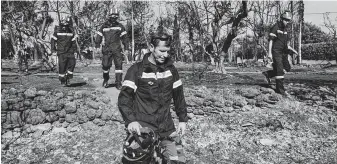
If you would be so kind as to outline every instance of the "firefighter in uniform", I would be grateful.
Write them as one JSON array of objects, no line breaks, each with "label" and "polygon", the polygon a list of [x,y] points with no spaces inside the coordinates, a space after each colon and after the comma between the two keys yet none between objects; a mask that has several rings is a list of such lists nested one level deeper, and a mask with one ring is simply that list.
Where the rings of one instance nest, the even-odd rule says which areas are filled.
[{"label": "firefighter in uniform", "polygon": [[63,85],[69,86],[69,80],[73,78],[73,72],[75,67],[76,61],[74,53],[75,53],[76,49],[76,45],[75,41],[77,37],[78,36],[74,34],[74,31],[71,25],[71,18],[69,16],[61,18],[61,20],[60,25],[55,27],[54,29],[54,33],[51,39],[51,48],[53,55],[57,54],[59,62],[59,79]]},{"label": "firefighter in uniform", "polygon": [[[186,162],[184,156],[178,156],[183,154],[181,144],[178,154],[178,149],[176,144],[179,140],[177,134],[181,134],[184,135],[186,128],[186,124],[188,120],[187,113],[186,104],[184,96],[182,83],[177,70],[173,64],[169,54],[172,41],[172,37],[164,31],[157,30],[159,31],[151,37],[151,52],[146,54],[141,62],[136,63],[129,68],[125,76],[122,88],[118,98],[118,106],[124,120],[126,126],[130,133],[135,132],[140,133],[140,127],[147,127],[152,129],[158,134],[161,145],[164,149],[163,153],[165,161],[172,164],[175,163],[182,163]],[[178,129],[176,129],[171,115],[170,108],[171,100],[173,99],[176,114],[179,120]]]},{"label": "firefighter in uniform", "polygon": [[288,59],[288,52],[291,51],[297,55],[297,51],[290,47],[289,42],[289,36],[287,30],[287,26],[291,20],[291,15],[289,11],[285,11],[281,16],[281,19],[272,27],[270,32],[269,35],[269,47],[268,58],[272,59],[273,63],[272,65],[274,70],[270,70],[262,73],[266,77],[266,81],[270,84],[270,78],[276,77],[276,92],[281,94],[287,97],[289,96],[285,90],[284,85],[284,75],[285,73],[290,71],[290,65]]},{"label": "firefighter in uniform", "polygon": [[119,14],[116,9],[111,9],[109,13],[109,20],[105,22],[97,33],[96,48],[100,48],[100,44],[102,44],[102,52],[103,56],[102,59],[103,79],[104,79],[103,83],[103,87],[108,88],[109,72],[112,65],[112,60],[114,60],[115,72],[116,88],[120,90],[122,86],[122,77],[123,73],[122,66],[123,58],[121,42],[123,42],[124,50],[128,49],[128,46],[126,38],[126,31],[123,25],[118,22]]}]

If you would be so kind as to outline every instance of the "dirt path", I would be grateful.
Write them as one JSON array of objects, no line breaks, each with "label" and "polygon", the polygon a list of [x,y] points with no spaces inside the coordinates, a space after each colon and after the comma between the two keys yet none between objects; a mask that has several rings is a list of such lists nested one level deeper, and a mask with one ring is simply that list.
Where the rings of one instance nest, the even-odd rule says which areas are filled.
[{"label": "dirt path", "polygon": [[111,80],[109,80],[110,87],[108,88],[106,88],[102,87],[102,83],[103,79],[95,79],[91,82],[89,83],[93,85],[94,87],[95,85],[96,90],[103,91],[104,91],[105,95],[109,97],[110,97],[111,101],[111,104],[116,105],[117,105],[118,96],[120,92],[120,91],[116,89],[117,88],[112,85],[111,84]]}]

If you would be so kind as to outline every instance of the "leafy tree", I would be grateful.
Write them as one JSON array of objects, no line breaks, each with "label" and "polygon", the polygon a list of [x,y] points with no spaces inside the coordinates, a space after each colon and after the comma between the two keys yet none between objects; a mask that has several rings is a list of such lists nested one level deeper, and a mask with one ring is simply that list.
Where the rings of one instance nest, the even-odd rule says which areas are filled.
[{"label": "leafy tree", "polygon": [[49,4],[45,1],[1,1],[2,15],[2,28],[8,29],[11,42],[15,54],[17,54],[19,47],[16,46],[19,42],[24,43],[34,49],[34,55],[36,62],[50,52],[49,42],[45,40],[48,33],[47,29],[52,23],[54,21],[52,17],[48,14]]}]

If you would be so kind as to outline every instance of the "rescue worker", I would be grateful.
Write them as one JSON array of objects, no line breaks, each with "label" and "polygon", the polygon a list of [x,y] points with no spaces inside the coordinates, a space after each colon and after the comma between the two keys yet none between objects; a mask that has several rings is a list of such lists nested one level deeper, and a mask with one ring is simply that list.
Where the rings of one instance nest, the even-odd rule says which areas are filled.
[{"label": "rescue worker", "polygon": [[290,65],[288,59],[288,52],[291,51],[297,55],[297,51],[292,48],[289,44],[289,35],[287,31],[287,25],[290,23],[291,19],[291,14],[289,11],[285,11],[281,16],[281,19],[272,27],[270,32],[269,35],[269,45],[268,58],[270,58],[273,62],[272,67],[273,65],[273,70],[270,70],[262,73],[265,77],[269,85],[270,83],[270,78],[276,77],[276,92],[281,94],[284,96],[289,97],[288,93],[285,91],[284,84],[284,75],[285,73],[290,71]]},{"label": "rescue worker", "polygon": [[[187,115],[186,104],[184,96],[182,83],[177,70],[173,64],[169,54],[172,41],[172,37],[165,32],[159,30],[151,39],[151,52],[146,54],[141,62],[136,63],[129,68],[124,79],[123,86],[118,98],[118,106],[125,123],[126,127],[130,133],[135,132],[140,133],[140,128],[145,127],[151,128],[159,135],[160,145],[164,149],[163,154],[165,160],[169,163],[185,162],[184,157],[178,158],[178,154],[176,142],[179,141],[179,134],[184,135],[188,119]],[[172,98],[174,102],[175,110],[179,120],[178,129],[176,130],[170,111],[170,106]]]},{"label": "rescue worker", "polygon": [[28,56],[27,58],[28,52],[27,54],[28,49],[27,45],[25,45],[23,41],[20,41],[18,45],[18,53],[19,61],[18,66],[19,64],[19,70],[20,72],[23,71],[23,64],[24,66],[24,73],[28,74]]},{"label": "rescue worker", "polygon": [[59,69],[59,81],[60,79],[62,85],[69,86],[70,84],[69,80],[73,78],[73,73],[76,63],[75,55],[74,54],[76,50],[76,45],[75,41],[78,36],[77,35],[76,36],[72,27],[72,22],[70,16],[66,16],[68,17],[62,17],[59,26],[55,26],[54,31],[54,33],[51,39],[51,50],[53,55],[57,55],[58,57]]},{"label": "rescue worker", "polygon": [[117,9],[111,9],[109,13],[109,19],[105,22],[97,33],[96,50],[100,47],[100,44],[102,44],[102,51],[103,55],[102,59],[103,79],[103,87],[108,88],[109,72],[112,65],[112,61],[114,58],[115,72],[116,89],[120,90],[122,86],[122,79],[123,73],[122,66],[123,58],[121,42],[122,41],[125,50],[127,50],[128,46],[126,38],[126,31],[123,25],[118,22],[119,14]]}]

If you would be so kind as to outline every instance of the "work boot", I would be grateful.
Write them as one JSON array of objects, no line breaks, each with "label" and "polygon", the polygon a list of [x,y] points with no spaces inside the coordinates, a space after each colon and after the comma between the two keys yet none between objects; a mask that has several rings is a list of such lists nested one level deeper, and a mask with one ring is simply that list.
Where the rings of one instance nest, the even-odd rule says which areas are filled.
[{"label": "work boot", "polygon": [[109,74],[110,73],[103,73],[103,78],[104,80],[102,86],[106,88],[108,88],[109,84],[108,86]]},{"label": "work boot", "polygon": [[284,86],[284,79],[283,78],[281,79],[276,79],[276,92],[280,94],[285,95],[286,94]]},{"label": "work boot", "polygon": [[61,85],[66,85],[66,78],[64,77],[59,76],[59,79],[61,83]]},{"label": "work boot", "polygon": [[72,75],[68,74],[66,74],[65,77],[65,86],[69,87],[70,85],[70,75],[72,79]]},{"label": "work boot", "polygon": [[271,84],[271,80],[267,71],[261,73],[265,76],[265,80],[268,84],[269,86]]},{"label": "work boot", "polygon": [[115,75],[116,79],[116,83],[115,81],[116,87],[119,91],[120,90],[122,89],[122,78],[123,74],[121,73],[116,73]]}]

